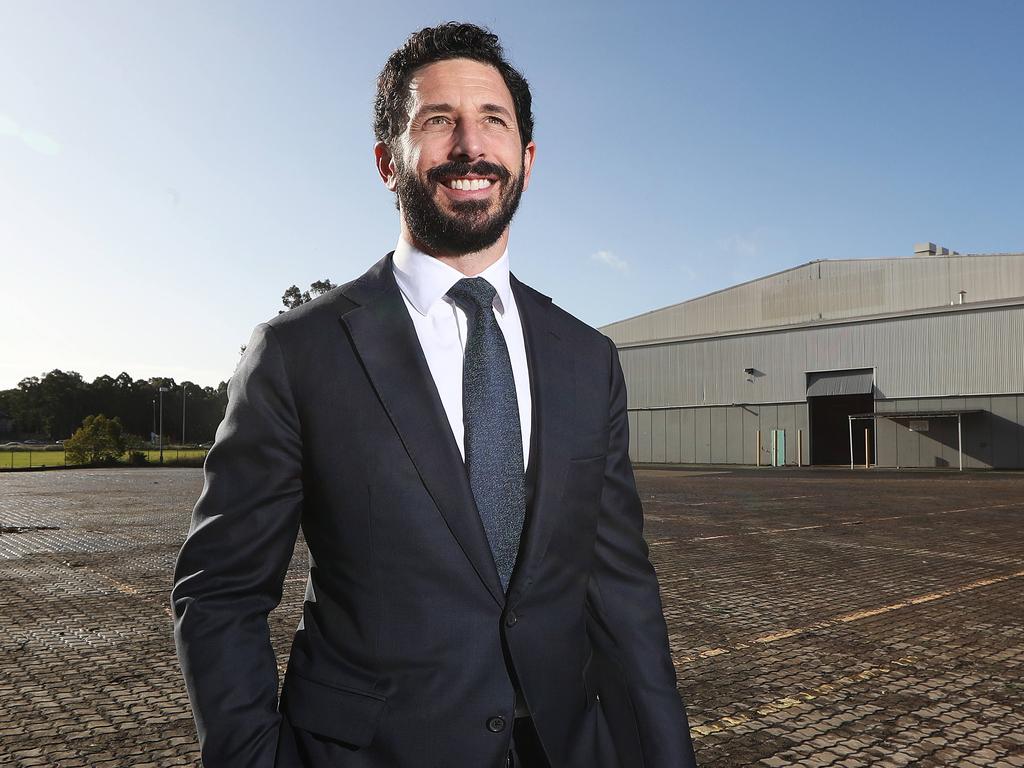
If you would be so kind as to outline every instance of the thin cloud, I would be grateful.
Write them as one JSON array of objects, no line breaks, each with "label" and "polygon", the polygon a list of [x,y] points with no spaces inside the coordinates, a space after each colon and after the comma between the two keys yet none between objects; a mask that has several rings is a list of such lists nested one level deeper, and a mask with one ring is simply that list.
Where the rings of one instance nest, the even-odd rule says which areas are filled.
[{"label": "thin cloud", "polygon": [[20,141],[28,148],[40,154],[48,156],[56,156],[61,150],[61,144],[51,137],[41,132],[21,127],[13,118],[0,114],[0,136],[7,136]]},{"label": "thin cloud", "polygon": [[609,250],[601,250],[591,255],[593,260],[603,264],[608,267],[617,271],[624,273],[629,271],[629,263]]},{"label": "thin cloud", "polygon": [[756,234],[733,234],[718,241],[718,247],[725,252],[742,257],[751,257],[759,255],[762,250],[760,239]]}]

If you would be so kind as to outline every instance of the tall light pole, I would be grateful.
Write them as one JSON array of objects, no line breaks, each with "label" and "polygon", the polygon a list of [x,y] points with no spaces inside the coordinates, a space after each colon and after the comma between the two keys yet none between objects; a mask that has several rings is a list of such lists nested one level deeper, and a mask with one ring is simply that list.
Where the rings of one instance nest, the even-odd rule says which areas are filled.
[{"label": "tall light pole", "polygon": [[162,408],[163,398],[163,393],[171,390],[167,387],[161,386],[159,389],[160,409],[159,426],[159,443],[160,457],[159,459],[161,466],[164,461],[163,434],[163,412]]},{"label": "tall light pole", "polygon": [[153,442],[153,438],[156,434],[157,430],[157,400],[155,397],[152,401],[153,411],[153,420],[151,434],[150,444]]},{"label": "tall light pole", "polygon": [[185,384],[182,384],[182,421],[181,444],[185,445],[186,425],[186,401],[188,394],[186,390]]}]

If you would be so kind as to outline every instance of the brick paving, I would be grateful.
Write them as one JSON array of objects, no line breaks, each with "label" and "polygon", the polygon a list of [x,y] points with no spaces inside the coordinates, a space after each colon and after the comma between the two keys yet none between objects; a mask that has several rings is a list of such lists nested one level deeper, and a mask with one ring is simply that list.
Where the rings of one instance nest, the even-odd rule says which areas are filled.
[{"label": "brick paving", "polygon": [[[672,648],[702,767],[764,766],[1023,766],[1024,760],[1024,475],[1006,474],[711,469],[701,470],[638,469],[653,560],[660,574]],[[168,598],[171,567],[202,482],[200,470],[118,469],[1,474],[0,479],[0,765],[13,767],[198,766],[194,727],[173,650]],[[282,605],[270,618],[278,656],[284,656],[302,604],[305,563],[301,547],[287,577]]]}]

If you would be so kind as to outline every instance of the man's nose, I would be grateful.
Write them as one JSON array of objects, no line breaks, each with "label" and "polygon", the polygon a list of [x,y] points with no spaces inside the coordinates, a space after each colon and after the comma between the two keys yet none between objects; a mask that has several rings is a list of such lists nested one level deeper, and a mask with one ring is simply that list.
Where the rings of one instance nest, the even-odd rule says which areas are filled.
[{"label": "man's nose", "polygon": [[456,158],[473,160],[482,157],[485,152],[485,146],[484,137],[479,126],[473,120],[460,120],[456,125],[453,135],[454,140],[451,153]]}]

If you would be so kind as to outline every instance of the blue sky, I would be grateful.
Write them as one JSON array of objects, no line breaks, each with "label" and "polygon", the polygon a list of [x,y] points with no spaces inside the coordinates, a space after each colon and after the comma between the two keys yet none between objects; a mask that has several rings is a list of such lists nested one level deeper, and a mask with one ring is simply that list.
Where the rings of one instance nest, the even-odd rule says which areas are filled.
[{"label": "blue sky", "polygon": [[379,5],[333,2],[39,2],[0,0],[0,274],[5,309],[0,329],[0,389],[55,368],[96,375],[171,376],[213,386],[230,375],[252,326],[277,313],[284,288],[326,277],[340,283],[355,277],[395,245],[397,212],[372,167],[371,107],[376,75],[387,56],[412,30],[450,18],[491,25],[533,86],[538,160],[509,242],[513,271],[591,325],[603,324],[818,258],[910,256],[914,242],[930,240],[962,252],[1024,251],[1024,69],[1018,52],[1024,5],[1016,2],[433,3],[401,2]]}]

